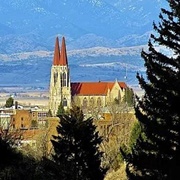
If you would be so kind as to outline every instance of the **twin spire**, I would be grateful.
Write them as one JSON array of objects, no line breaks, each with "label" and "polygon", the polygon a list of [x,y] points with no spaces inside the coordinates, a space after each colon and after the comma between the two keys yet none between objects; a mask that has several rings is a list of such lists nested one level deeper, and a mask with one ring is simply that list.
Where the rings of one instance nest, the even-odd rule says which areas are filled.
[{"label": "twin spire", "polygon": [[62,39],[61,50],[60,52],[59,42],[59,38],[57,36],[56,38],[55,45],[54,54],[53,65],[60,66],[64,66],[68,65],[67,60],[67,56],[66,47],[65,40],[64,36]]}]

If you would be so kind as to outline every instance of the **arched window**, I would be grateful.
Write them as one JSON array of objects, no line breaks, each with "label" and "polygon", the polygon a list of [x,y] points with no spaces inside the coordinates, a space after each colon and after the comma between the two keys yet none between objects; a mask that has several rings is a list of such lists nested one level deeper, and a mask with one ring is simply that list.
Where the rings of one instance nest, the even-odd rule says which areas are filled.
[{"label": "arched window", "polygon": [[83,101],[83,106],[82,104],[84,110],[85,109],[87,108],[87,98],[84,98]]},{"label": "arched window", "polygon": [[100,97],[98,97],[97,102],[97,107],[101,107],[101,101]]},{"label": "arched window", "polygon": [[54,84],[56,84],[58,77],[58,73],[56,71],[54,74]]},{"label": "arched window", "polygon": [[66,73],[64,71],[63,76],[63,87],[66,86]]},{"label": "arched window", "polygon": [[89,103],[90,108],[93,108],[94,106],[94,101],[93,97],[91,97]]},{"label": "arched window", "polygon": [[63,107],[67,106],[67,99],[65,97],[63,100]]},{"label": "arched window", "polygon": [[63,74],[61,73],[60,75],[61,85],[63,88]]}]

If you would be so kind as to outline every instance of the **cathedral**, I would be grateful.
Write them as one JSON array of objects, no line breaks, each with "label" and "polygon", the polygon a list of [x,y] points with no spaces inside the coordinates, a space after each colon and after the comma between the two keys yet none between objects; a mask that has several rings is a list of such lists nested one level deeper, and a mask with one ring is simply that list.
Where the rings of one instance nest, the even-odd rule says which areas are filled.
[{"label": "cathedral", "polygon": [[83,111],[87,113],[88,112],[96,109],[100,109],[115,101],[121,101],[125,95],[125,91],[127,87],[126,82],[118,82],[117,80],[114,82],[100,82],[102,81],[94,82],[71,82],[70,77],[70,72],[68,62],[66,47],[65,39],[66,38],[62,37],[61,47],[59,44],[59,39],[60,38],[56,37],[54,51],[53,61],[51,69],[50,83],[49,94],[49,108],[51,111],[53,116],[56,116],[57,111],[60,104],[62,103],[63,107],[66,109],[71,107],[72,103],[74,103],[82,108]]}]

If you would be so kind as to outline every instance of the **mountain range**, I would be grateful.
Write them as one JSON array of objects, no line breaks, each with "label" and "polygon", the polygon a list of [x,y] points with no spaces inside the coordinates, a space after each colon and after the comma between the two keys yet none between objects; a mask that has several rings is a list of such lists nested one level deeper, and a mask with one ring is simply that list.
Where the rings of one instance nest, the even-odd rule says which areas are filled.
[{"label": "mountain range", "polygon": [[[73,81],[96,80],[111,80],[118,78],[123,80],[125,69],[129,74],[130,83],[136,82],[135,77],[133,73],[143,69],[143,64],[140,57],[140,51],[146,46],[150,34],[153,31],[152,26],[153,21],[158,22],[158,16],[162,7],[166,8],[168,3],[164,0],[75,0],[45,0],[7,0],[9,1],[0,0],[0,15],[1,19],[0,24],[0,84],[31,84],[35,85],[39,83],[48,86],[49,78],[55,39],[56,36],[61,37],[65,35],[72,77]],[[93,72],[92,76],[88,75]]]},{"label": "mountain range", "polygon": [[[127,80],[132,84],[138,84],[133,80],[135,79],[134,75],[137,71],[144,72],[143,63],[139,55],[142,49],[143,48],[147,48],[147,46],[134,46],[136,47],[113,48],[97,47],[77,50],[73,50],[67,51],[68,59],[70,70],[71,81],[114,81],[117,79],[121,81]],[[52,63],[53,55],[53,51],[32,51],[34,52],[15,53],[10,55],[0,54],[0,62],[0,82],[1,86],[8,84],[15,85],[22,85],[38,86],[47,87],[49,83],[50,77],[50,72]],[[124,79],[125,75],[126,77],[128,72],[128,79]]]},{"label": "mountain range", "polygon": [[117,47],[141,45],[147,43],[147,38],[152,30],[152,25],[153,21],[157,20],[161,7],[166,7],[167,3],[165,0],[60,0],[25,0],[6,0],[8,1],[0,0],[0,15],[1,19],[0,24],[0,53],[5,53],[10,54],[12,53],[41,50],[53,50],[54,40],[57,35],[66,37],[69,49],[74,49],[87,48],[99,46],[108,47]]}]

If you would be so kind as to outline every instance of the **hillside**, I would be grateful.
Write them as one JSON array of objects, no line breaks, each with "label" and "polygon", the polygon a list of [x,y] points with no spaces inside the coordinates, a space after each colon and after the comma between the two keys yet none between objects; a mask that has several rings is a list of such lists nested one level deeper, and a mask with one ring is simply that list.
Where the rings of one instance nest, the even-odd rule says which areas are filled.
[{"label": "hillside", "polygon": [[[138,47],[120,48],[109,48],[99,47],[86,49],[74,50],[67,51],[70,70],[71,82],[78,81],[114,81],[117,79],[120,81],[125,81],[132,85],[137,85],[136,72],[144,73],[143,62],[140,57],[140,52],[142,48],[146,48],[146,46],[136,46]],[[0,69],[1,75],[0,82],[1,86],[9,84],[14,85],[41,86],[47,88],[49,84],[50,76],[50,72],[52,63],[53,55],[53,51],[37,51],[35,52],[17,53],[9,55],[5,54],[0,54]],[[124,77],[127,76],[127,79]]]}]

